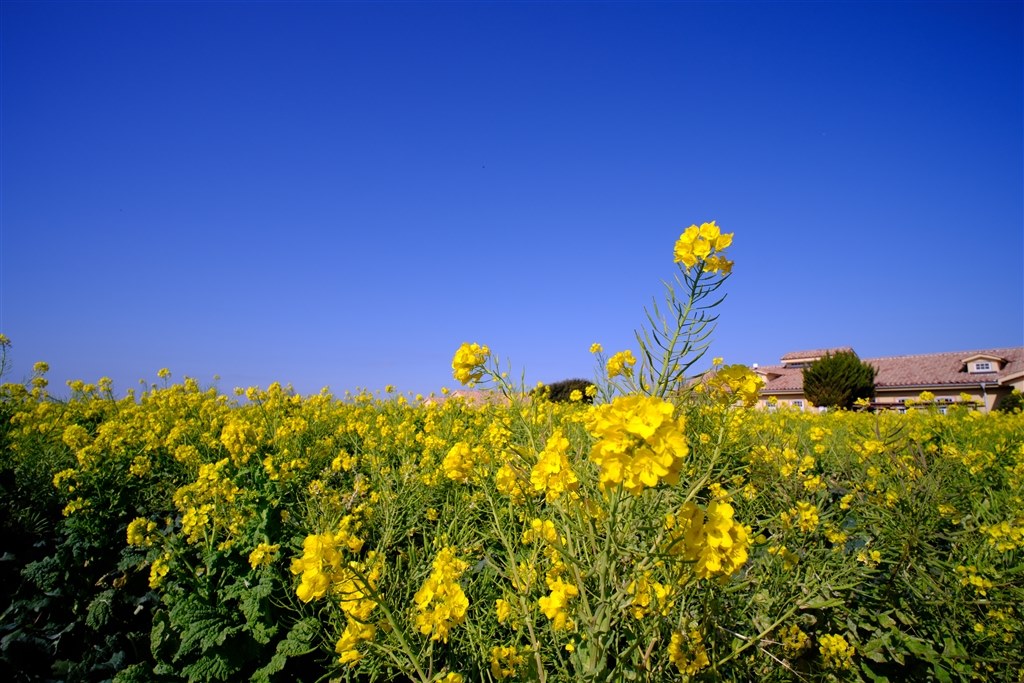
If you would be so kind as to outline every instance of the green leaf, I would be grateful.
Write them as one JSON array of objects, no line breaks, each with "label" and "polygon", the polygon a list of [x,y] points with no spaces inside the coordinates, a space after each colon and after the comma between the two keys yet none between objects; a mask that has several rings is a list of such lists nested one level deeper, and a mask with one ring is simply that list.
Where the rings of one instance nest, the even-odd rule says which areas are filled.
[{"label": "green leaf", "polygon": [[259,683],[270,683],[272,675],[283,670],[289,657],[300,656],[308,653],[311,649],[311,644],[319,629],[320,623],[316,618],[308,618],[300,621],[295,624],[284,639],[278,642],[275,653],[268,663],[253,674],[252,681]]},{"label": "green leaf", "polygon": [[223,657],[219,655],[202,657],[195,662],[182,668],[182,675],[191,683],[197,683],[216,680],[221,681],[229,680],[233,672],[231,668]]},{"label": "green leaf", "polygon": [[937,654],[931,644],[918,638],[911,637],[907,637],[904,641],[906,649],[916,656],[920,657],[929,661],[933,661],[937,658]]},{"label": "green leaf", "polygon": [[112,602],[116,591],[113,588],[99,593],[90,603],[87,609],[86,620],[87,625],[96,630],[101,630],[110,620],[112,613]]},{"label": "green leaf", "polygon": [[871,669],[866,662],[861,662],[860,667],[866,678],[873,683],[889,683],[889,679],[885,676],[876,674]]}]

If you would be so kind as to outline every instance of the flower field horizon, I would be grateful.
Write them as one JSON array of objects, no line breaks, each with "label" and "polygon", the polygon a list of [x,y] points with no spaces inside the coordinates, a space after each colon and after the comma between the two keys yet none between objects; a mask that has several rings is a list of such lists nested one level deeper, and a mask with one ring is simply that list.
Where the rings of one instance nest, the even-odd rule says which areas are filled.
[{"label": "flower field horizon", "polygon": [[117,399],[107,382],[74,383],[66,401],[47,394],[44,363],[30,383],[0,386],[4,554],[0,663],[14,681],[548,681],[749,681],[1024,680],[1024,413],[982,413],[962,404],[943,414],[925,404],[904,414],[754,410],[760,379],[748,368],[713,359],[714,374],[699,375],[691,369],[709,351],[723,285],[734,268],[726,253],[734,238],[711,222],[683,230],[673,250],[678,275],[666,285],[664,305],[651,307],[633,348],[606,353],[594,343],[595,380],[556,401],[540,387],[517,386],[486,344],[467,342],[453,353],[452,378],[468,388],[483,387],[501,400],[476,401],[444,391],[442,401],[385,391],[301,396],[280,384],[225,393],[161,373],[160,382]]}]

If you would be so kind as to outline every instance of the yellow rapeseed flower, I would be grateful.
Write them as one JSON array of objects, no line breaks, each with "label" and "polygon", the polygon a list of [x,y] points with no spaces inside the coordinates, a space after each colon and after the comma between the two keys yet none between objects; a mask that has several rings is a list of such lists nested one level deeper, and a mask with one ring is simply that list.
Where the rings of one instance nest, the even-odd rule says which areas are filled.
[{"label": "yellow rapeseed flower", "polygon": [[251,567],[255,570],[260,567],[265,567],[270,565],[276,557],[279,550],[279,544],[269,544],[262,541],[250,554],[248,559]]},{"label": "yellow rapeseed flower", "polygon": [[710,664],[702,636],[698,630],[692,629],[685,635],[677,631],[672,634],[668,650],[670,659],[683,674],[692,677]]},{"label": "yellow rapeseed flower", "polygon": [[615,354],[608,359],[606,366],[609,379],[621,375],[625,375],[631,371],[636,362],[635,358],[630,350],[625,350]]},{"label": "yellow rapeseed flower", "polygon": [[489,347],[480,345],[476,343],[463,343],[455,353],[452,363],[453,377],[465,386],[474,386],[483,376],[484,372],[483,367],[491,353]]},{"label": "yellow rapeseed flower", "polygon": [[464,621],[469,602],[458,580],[468,567],[468,563],[456,557],[456,548],[448,546],[442,549],[433,562],[433,571],[414,596],[417,613],[414,620],[416,627],[421,634],[429,636],[433,641],[442,640],[447,643],[451,628]]},{"label": "yellow rapeseed flower", "polygon": [[466,442],[458,442],[450,448],[443,461],[442,466],[447,477],[454,481],[464,483],[468,481],[473,469],[475,461],[474,456],[474,450]]},{"label": "yellow rapeseed flower", "polygon": [[816,529],[819,523],[819,516],[817,507],[812,503],[799,501],[795,507],[781,514],[781,518],[784,526],[788,528],[795,526],[805,533],[811,533]]},{"label": "yellow rapeseed flower", "polygon": [[556,429],[548,439],[546,443],[530,473],[531,484],[535,492],[544,494],[546,499],[549,503],[559,499],[565,493],[575,491],[578,487],[578,479],[571,467],[567,455],[570,444],[561,429]]},{"label": "yellow rapeseed flower", "polygon": [[732,520],[734,511],[730,503],[716,499],[709,504],[706,513],[693,502],[684,503],[677,512],[666,517],[664,525],[669,532],[668,552],[681,557],[684,561],[693,563],[694,574],[699,578],[710,578],[716,576],[729,576],[737,572],[748,559],[750,529]]},{"label": "yellow rapeseed flower", "polygon": [[538,599],[538,605],[546,617],[552,621],[552,628],[557,631],[575,631],[575,622],[569,617],[568,609],[570,601],[579,595],[579,591],[576,585],[557,578],[548,578],[547,583],[550,593]]},{"label": "yellow rapeseed flower", "polygon": [[153,539],[151,535],[157,526],[156,522],[142,518],[136,518],[127,526],[127,541],[129,545],[141,547],[147,547],[153,545]]},{"label": "yellow rapeseed flower", "polygon": [[689,451],[684,435],[684,418],[673,418],[675,407],[670,403],[657,398],[631,395],[617,398],[611,403],[593,407],[584,418],[588,432],[597,439],[590,452],[590,459],[600,467],[600,485],[602,489],[619,484],[634,494],[640,494],[644,488],[657,486],[661,482],[677,484],[683,461]]},{"label": "yellow rapeseed flower", "polygon": [[706,382],[709,388],[713,390],[714,395],[720,398],[727,404],[731,404],[737,401],[748,407],[753,406],[758,400],[760,391],[764,384],[764,379],[745,365],[739,364],[734,364],[719,367],[711,373]]},{"label": "yellow rapeseed flower", "polygon": [[819,637],[819,650],[824,660],[824,667],[835,670],[848,670],[852,668],[852,659],[854,651],[851,645],[847,642],[843,636],[826,634]]},{"label": "yellow rapeseed flower", "polygon": [[796,657],[810,645],[810,638],[796,624],[792,624],[780,632],[782,646],[787,656]]},{"label": "yellow rapeseed flower", "polygon": [[490,665],[491,674],[495,680],[500,680],[515,677],[520,669],[526,661],[525,653],[513,646],[493,646],[491,650]]},{"label": "yellow rapeseed flower", "polygon": [[511,614],[511,604],[507,601],[503,599],[498,599],[496,602],[496,613],[499,624],[503,624],[508,619]]},{"label": "yellow rapeseed flower", "polygon": [[692,268],[700,261],[704,261],[706,271],[730,273],[733,263],[720,254],[732,243],[734,233],[723,233],[713,220],[709,223],[704,223],[700,226],[692,225],[681,234],[674,247],[674,262],[683,264],[687,270]]}]

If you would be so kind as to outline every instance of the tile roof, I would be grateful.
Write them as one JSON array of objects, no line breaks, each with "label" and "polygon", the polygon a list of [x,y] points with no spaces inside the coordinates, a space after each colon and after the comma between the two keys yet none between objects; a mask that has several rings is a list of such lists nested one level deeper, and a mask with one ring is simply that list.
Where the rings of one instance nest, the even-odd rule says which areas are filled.
[{"label": "tile roof", "polygon": [[[876,387],[882,390],[901,387],[974,385],[984,382],[997,385],[1003,377],[1024,372],[1024,346],[954,352],[862,359],[876,368]],[[802,369],[775,365],[758,367],[758,372],[765,375],[766,383],[763,393],[802,391]],[[968,373],[963,360],[976,355],[993,356],[1007,360],[1001,370],[985,373]],[[788,358],[806,358],[808,355],[786,354],[782,359],[783,363]]]},{"label": "tile roof", "polygon": [[792,360],[814,358],[820,358],[829,353],[846,352],[850,352],[854,350],[848,346],[840,347],[792,352],[786,354],[779,359],[784,363]]},{"label": "tile roof", "polygon": [[485,389],[457,389],[451,391],[447,396],[443,395],[439,396],[433,395],[423,400],[423,404],[439,404],[444,402],[449,399],[461,399],[471,406],[477,407],[488,404],[495,404],[506,405],[509,403],[508,399],[499,392],[495,390]]}]

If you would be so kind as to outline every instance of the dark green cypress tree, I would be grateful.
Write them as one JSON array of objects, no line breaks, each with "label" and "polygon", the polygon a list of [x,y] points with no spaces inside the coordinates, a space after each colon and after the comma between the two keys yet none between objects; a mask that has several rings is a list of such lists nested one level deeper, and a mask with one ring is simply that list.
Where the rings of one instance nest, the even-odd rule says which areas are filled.
[{"label": "dark green cypress tree", "polygon": [[831,408],[852,408],[855,401],[862,398],[873,399],[875,395],[875,368],[864,362],[852,351],[840,351],[826,355],[811,364],[803,370],[803,388],[805,396],[813,405]]},{"label": "dark green cypress tree", "polygon": [[579,390],[582,395],[581,402],[589,404],[593,402],[593,398],[586,394],[586,390],[593,382],[583,379],[574,378],[559,381],[544,386],[543,390],[547,396],[548,399],[554,402],[566,402],[570,401],[570,397],[573,390]]}]

